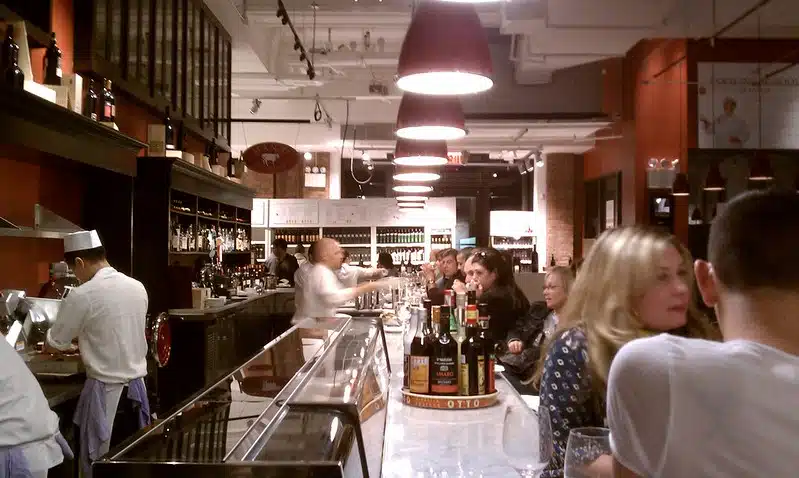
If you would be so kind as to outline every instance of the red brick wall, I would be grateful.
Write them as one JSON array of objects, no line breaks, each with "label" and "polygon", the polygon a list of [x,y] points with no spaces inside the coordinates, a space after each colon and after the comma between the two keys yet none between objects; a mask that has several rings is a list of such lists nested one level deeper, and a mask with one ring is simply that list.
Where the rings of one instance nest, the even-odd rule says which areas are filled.
[{"label": "red brick wall", "polygon": [[546,264],[548,264],[553,253],[557,264],[562,265],[568,264],[569,258],[575,258],[575,242],[574,238],[575,224],[575,177],[579,161],[577,156],[572,154],[546,154],[546,161],[546,254]]},{"label": "red brick wall", "polygon": [[[276,183],[272,174],[259,173],[251,170],[244,177],[243,184],[255,190],[258,198],[328,198],[330,184],[329,180],[330,162],[330,153],[315,153],[314,161],[306,162],[301,155],[296,166],[286,172],[278,174]],[[327,168],[328,174],[328,180],[325,188],[304,188],[304,169],[307,164]],[[273,191],[276,186],[277,192]]]}]

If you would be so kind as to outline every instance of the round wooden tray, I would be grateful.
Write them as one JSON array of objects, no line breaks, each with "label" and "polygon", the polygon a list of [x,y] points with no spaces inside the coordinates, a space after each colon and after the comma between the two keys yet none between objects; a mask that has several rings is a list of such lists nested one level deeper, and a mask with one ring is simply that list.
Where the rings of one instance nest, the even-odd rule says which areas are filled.
[{"label": "round wooden tray", "polygon": [[403,389],[403,403],[415,407],[437,409],[458,410],[475,409],[488,407],[497,403],[499,395],[498,391],[487,395],[465,396],[447,396],[425,395],[413,393]]}]

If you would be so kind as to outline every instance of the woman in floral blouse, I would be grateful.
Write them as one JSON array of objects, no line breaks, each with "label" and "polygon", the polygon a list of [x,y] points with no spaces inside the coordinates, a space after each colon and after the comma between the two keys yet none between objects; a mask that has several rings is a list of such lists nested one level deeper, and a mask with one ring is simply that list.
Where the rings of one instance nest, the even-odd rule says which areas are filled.
[{"label": "woman in floral blouse", "polygon": [[[605,393],[611,360],[622,345],[636,338],[663,332],[668,332],[691,337],[712,338],[718,336],[705,317],[696,311],[692,297],[692,260],[687,250],[672,236],[639,227],[626,227],[606,231],[595,243],[578,274],[555,332],[545,347],[546,355],[535,376],[539,385],[541,406],[549,410],[554,450],[548,466],[541,476],[547,478],[562,477],[566,448],[570,429],[589,426],[605,427]],[[610,456],[592,457],[586,465],[591,476],[611,476]]]}]

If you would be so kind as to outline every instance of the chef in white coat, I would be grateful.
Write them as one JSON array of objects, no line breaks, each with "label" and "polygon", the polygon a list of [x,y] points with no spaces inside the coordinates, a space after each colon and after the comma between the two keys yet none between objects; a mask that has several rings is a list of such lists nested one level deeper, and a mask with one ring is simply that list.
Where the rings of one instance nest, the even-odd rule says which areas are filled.
[{"label": "chef in white coat", "polygon": [[723,113],[716,118],[712,123],[705,117],[698,118],[702,124],[704,132],[714,137],[714,147],[719,148],[732,149],[743,148],[749,139],[751,134],[749,127],[745,120],[740,117],[736,114],[737,106],[737,101],[731,97],[725,97],[723,104]]},{"label": "chef in white coat", "polygon": [[349,264],[350,253],[346,250],[342,250],[342,261],[340,266],[336,273],[337,277],[345,288],[351,288],[356,286],[363,281],[380,279],[387,275],[387,270],[376,268],[366,268]]},{"label": "chef in white coat", "polygon": [[389,279],[364,283],[350,287],[343,286],[336,275],[335,271],[340,269],[343,261],[343,252],[338,242],[329,238],[323,238],[313,244],[313,265],[300,270],[295,274],[296,300],[296,311],[292,322],[297,323],[300,319],[311,318],[327,318],[336,316],[336,310],[345,303],[361,295],[375,290],[388,289],[394,282]]},{"label": "chef in white coat", "polygon": [[17,474],[27,472],[34,478],[46,478],[48,469],[58,465],[66,458],[72,458],[72,453],[59,431],[59,420],[57,415],[50,409],[46,398],[38,382],[15,349],[0,335],[0,414],[0,476],[26,476]]},{"label": "chef in white coat", "polygon": [[65,260],[81,283],[63,301],[53,327],[47,332],[47,350],[64,351],[74,349],[73,340],[77,338],[82,360],[86,369],[87,379],[80,397],[74,419],[80,430],[80,460],[84,476],[91,476],[90,463],[108,452],[120,399],[129,400],[139,428],[150,424],[149,405],[143,378],[147,373],[146,355],[148,349],[145,336],[148,297],[145,288],[140,282],[117,271],[107,262],[104,248],[96,231],[84,231],[67,235],[64,240]]}]

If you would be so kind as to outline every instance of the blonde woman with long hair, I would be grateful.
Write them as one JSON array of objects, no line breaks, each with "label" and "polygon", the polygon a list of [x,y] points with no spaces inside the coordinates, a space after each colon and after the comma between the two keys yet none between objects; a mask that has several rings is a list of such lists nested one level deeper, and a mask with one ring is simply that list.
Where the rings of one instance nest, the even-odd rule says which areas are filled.
[{"label": "blonde woman with long hair", "polygon": [[[582,266],[572,287],[555,332],[545,345],[545,359],[539,365],[535,379],[539,385],[541,405],[549,410],[553,434],[554,450],[548,466],[541,477],[563,477],[564,457],[570,430],[578,427],[605,426],[605,396],[610,365],[617,351],[625,344],[637,338],[664,332],[693,337],[711,338],[717,336],[706,318],[698,312],[692,299],[693,281],[691,256],[685,247],[672,236],[657,231],[635,227],[625,227],[607,231],[597,240]],[[611,476],[611,457],[589,457],[594,461],[588,463],[590,476]]]}]

